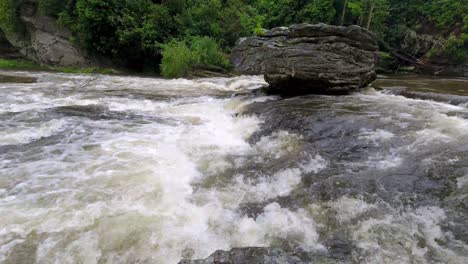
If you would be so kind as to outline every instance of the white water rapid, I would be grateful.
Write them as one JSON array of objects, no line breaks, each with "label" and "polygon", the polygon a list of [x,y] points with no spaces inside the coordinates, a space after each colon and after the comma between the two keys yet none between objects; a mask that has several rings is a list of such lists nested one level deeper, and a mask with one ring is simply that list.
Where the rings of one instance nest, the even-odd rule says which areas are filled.
[{"label": "white water rapid", "polygon": [[[183,258],[205,258],[218,249],[228,250],[233,247],[264,246],[277,246],[324,254],[329,250],[322,237],[330,227],[330,217],[342,225],[343,233],[354,245],[352,262],[375,263],[466,263],[467,246],[462,240],[446,238],[451,235],[441,227],[447,219],[447,212],[438,205],[423,205],[408,210],[347,195],[328,201],[286,207],[276,200],[288,197],[302,187],[305,175],[319,175],[334,161],[318,149],[313,154],[301,150],[302,134],[279,130],[253,143],[248,139],[260,129],[265,120],[261,115],[241,114],[251,103],[277,101],[275,96],[253,96],[248,92],[265,84],[261,77],[239,77],[230,79],[170,80],[148,78],[48,73],[9,72],[4,74],[38,78],[36,83],[0,83],[0,263],[176,263]],[[402,126],[412,126],[413,119],[429,120],[426,129],[418,128],[419,138],[467,144],[468,120],[446,114],[453,111],[466,112],[466,108],[440,103],[429,103],[382,93],[352,96],[364,102],[383,105],[391,111],[394,104],[406,104],[401,113],[394,112],[387,117]],[[409,150],[389,145],[390,151],[366,158],[368,163],[359,164],[378,170],[394,169],[404,162],[400,152]],[[363,127],[356,138],[372,145],[386,145],[402,136],[384,127],[376,129]],[[268,174],[256,169],[255,164],[263,164],[268,160],[284,165]],[[457,181],[459,199],[467,199],[467,175]],[[244,204],[262,205],[253,215],[242,209]],[[299,162],[287,162],[289,157],[301,154]],[[421,148],[429,141],[421,140],[417,145]],[[386,213],[371,213],[386,207]],[[417,111],[426,111],[419,117]],[[349,170],[356,168],[350,163]]]}]

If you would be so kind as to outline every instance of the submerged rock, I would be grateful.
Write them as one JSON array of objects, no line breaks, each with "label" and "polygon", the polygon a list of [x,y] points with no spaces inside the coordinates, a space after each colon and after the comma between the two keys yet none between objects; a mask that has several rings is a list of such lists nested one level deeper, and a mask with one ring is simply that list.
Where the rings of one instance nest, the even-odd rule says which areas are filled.
[{"label": "submerged rock", "polygon": [[21,76],[16,76],[6,75],[0,74],[0,83],[34,83],[38,80],[37,79],[33,77]]},{"label": "submerged rock", "polygon": [[261,37],[252,37],[240,40],[237,46],[232,51],[232,61],[237,71],[243,74],[264,74],[272,92],[289,95],[302,94],[345,94],[366,86],[376,79],[375,67],[378,56],[378,46],[375,36],[370,32],[358,26],[345,27],[322,24],[300,24],[289,27],[275,28],[267,32]]},{"label": "submerged rock", "polygon": [[273,248],[251,247],[246,248],[234,248],[229,251],[225,251],[219,250],[217,251],[207,258],[203,260],[183,260],[178,263],[181,264],[244,264],[248,263],[263,264],[294,264],[317,263],[340,263],[339,261],[325,257],[317,256],[312,258],[305,255],[301,256],[296,256],[285,252],[279,249]]}]

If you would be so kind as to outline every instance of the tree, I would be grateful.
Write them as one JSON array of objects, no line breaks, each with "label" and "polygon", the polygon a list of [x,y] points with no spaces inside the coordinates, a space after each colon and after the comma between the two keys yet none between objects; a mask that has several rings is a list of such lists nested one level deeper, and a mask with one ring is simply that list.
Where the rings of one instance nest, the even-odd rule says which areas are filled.
[{"label": "tree", "polygon": [[344,25],[345,17],[346,13],[347,5],[348,0],[343,0],[342,9],[340,20],[340,25],[342,26]]},{"label": "tree", "polygon": [[336,12],[333,6],[333,0],[311,0],[305,6],[301,7],[295,19],[295,22],[316,23],[328,23],[328,24],[332,23],[335,17]]},{"label": "tree", "polygon": [[353,16],[355,23],[366,28],[382,35],[386,29],[384,25],[387,18],[389,14],[389,9],[388,0],[347,0],[347,6],[350,10]]}]

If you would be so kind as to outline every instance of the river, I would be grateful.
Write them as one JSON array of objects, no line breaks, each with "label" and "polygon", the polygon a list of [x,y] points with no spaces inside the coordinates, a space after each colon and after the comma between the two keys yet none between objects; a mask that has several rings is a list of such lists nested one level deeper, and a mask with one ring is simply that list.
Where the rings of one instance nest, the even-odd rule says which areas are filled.
[{"label": "river", "polygon": [[176,263],[183,258],[205,258],[216,250],[250,246],[277,247],[289,252],[303,252],[315,256],[325,256],[330,263],[468,263],[468,80],[383,76],[370,89],[348,96],[304,96],[284,99],[251,91],[265,84],[261,77],[216,78],[193,80],[167,80],[137,77],[8,71],[0,73],[38,81],[8,80],[0,85],[0,263]]}]

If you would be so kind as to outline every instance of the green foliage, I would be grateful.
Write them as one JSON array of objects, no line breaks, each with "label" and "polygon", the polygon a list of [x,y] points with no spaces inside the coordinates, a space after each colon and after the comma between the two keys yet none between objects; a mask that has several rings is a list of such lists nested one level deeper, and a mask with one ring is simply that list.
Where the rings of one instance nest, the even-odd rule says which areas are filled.
[{"label": "green foliage", "polygon": [[434,58],[441,57],[446,58],[452,61],[459,62],[463,61],[467,58],[468,54],[468,34],[462,34],[458,37],[452,34],[440,47],[437,46],[432,49],[429,54],[429,57]]},{"label": "green foliage", "polygon": [[159,42],[165,40],[166,35],[170,34],[170,27],[164,30],[154,29],[158,27],[164,29],[163,25],[170,16],[167,11],[154,5],[150,0],[76,0],[75,8],[71,11],[67,12],[63,12],[59,14],[59,22],[69,27],[74,33],[75,41],[80,44],[92,53],[98,54],[109,58],[128,67],[139,70],[143,69],[146,59],[156,55]]},{"label": "green foliage", "polygon": [[468,13],[468,3],[463,0],[432,0],[427,4],[423,10],[424,13],[434,21],[436,22],[439,27],[443,28],[452,26],[456,23],[458,23],[465,20]]},{"label": "green foliage", "polygon": [[269,28],[283,26],[287,26],[294,23],[296,14],[299,9],[298,2],[294,0],[259,0],[256,6],[258,12],[264,16],[264,27]]},{"label": "green foliage", "polygon": [[144,53],[153,56],[159,54],[160,44],[164,43],[168,39],[172,36],[176,36],[178,31],[176,26],[175,26],[173,18],[170,13],[169,9],[162,5],[152,5],[148,13],[144,18],[141,28],[141,38],[142,46]]},{"label": "green foliage", "polygon": [[194,68],[200,67],[213,66],[223,68],[229,67],[229,62],[216,41],[208,37],[192,37],[187,39],[177,40],[173,40],[162,46],[162,57],[161,72],[164,77],[170,78],[187,76]]},{"label": "green foliage", "polygon": [[[462,36],[468,32],[468,6],[465,1],[455,0],[282,0],[96,0],[38,0],[38,8],[41,13],[57,19],[60,24],[70,29],[73,33],[72,41],[80,45],[93,54],[109,58],[119,65],[126,66],[135,70],[158,70],[161,60],[165,58],[162,65],[167,67],[165,76],[179,76],[185,74],[198,63],[212,63],[213,55],[208,55],[207,48],[203,49],[194,44],[206,45],[218,55],[223,52],[229,52],[239,38],[254,35],[262,36],[265,29],[299,23],[341,23],[345,25],[356,24],[374,31],[382,38],[397,49],[409,30],[418,34],[438,35],[448,40],[432,50],[430,54],[460,59],[466,51],[466,43]],[[0,26],[4,32],[19,32],[23,29],[19,16],[19,7],[26,0],[0,0]],[[194,36],[207,37],[215,42],[197,40]],[[209,62],[203,61],[205,57],[199,54],[205,54],[210,58]],[[210,45],[216,42],[216,48]]]},{"label": "green foliage", "polygon": [[328,23],[328,24],[332,23],[335,19],[336,12],[333,6],[333,0],[312,0],[302,8],[299,12],[296,20],[301,21],[307,23]]},{"label": "green foliage", "polygon": [[18,12],[18,8],[21,4],[23,0],[0,0],[0,28],[7,33],[16,31],[20,31],[23,30],[21,23],[19,21],[17,13]]},{"label": "green foliage", "polygon": [[59,67],[49,67],[41,65],[31,61],[25,60],[20,60],[0,59],[0,69],[15,70],[27,70],[44,71],[48,71],[68,73],[90,74],[94,73],[105,74],[111,74],[115,73],[115,70],[107,68],[96,67],[88,68]]},{"label": "green foliage", "polygon": [[46,68],[42,66],[33,62],[24,60],[14,60],[4,59],[0,59],[0,68],[2,69],[6,69],[25,70],[43,70]]},{"label": "green foliage", "polygon": [[177,77],[186,76],[190,70],[193,64],[192,54],[190,50],[185,41],[180,41],[174,40],[163,45],[161,69],[161,73],[164,77],[169,78]]},{"label": "green foliage", "polygon": [[388,59],[392,58],[390,54],[385,52],[379,52],[378,54],[380,59]]},{"label": "green foliage", "polygon": [[386,21],[390,13],[389,12],[390,8],[388,0],[348,0],[347,3],[347,7],[352,15],[354,23],[371,30],[383,36],[386,32]]},{"label": "green foliage", "polygon": [[195,0],[186,0],[185,4],[185,8],[181,9],[175,16],[175,21],[177,25],[181,30],[180,36],[184,37],[191,36],[208,36],[218,40],[224,47],[233,46],[239,37],[249,35],[251,35],[260,24],[261,18],[256,15],[256,11],[251,5],[245,5],[245,0],[229,0],[225,1],[219,0],[207,0],[203,1]]},{"label": "green foliage", "polygon": [[463,18],[463,22],[464,26],[463,28],[464,32],[467,32],[468,34],[468,12]]},{"label": "green foliage", "polygon": [[72,5],[73,0],[39,0],[38,6],[39,10],[42,14],[51,16],[56,17],[63,11],[65,10]]}]

